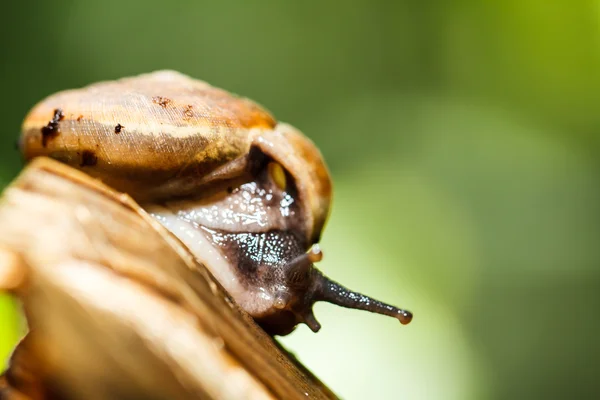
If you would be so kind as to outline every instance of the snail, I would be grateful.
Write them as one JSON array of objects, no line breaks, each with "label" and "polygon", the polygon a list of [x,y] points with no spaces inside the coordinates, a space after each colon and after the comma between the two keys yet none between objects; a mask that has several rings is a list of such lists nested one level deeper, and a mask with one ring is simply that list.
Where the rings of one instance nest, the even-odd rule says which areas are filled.
[{"label": "snail", "polygon": [[160,71],[134,77],[94,84],[84,88],[60,92],[47,98],[35,106],[24,120],[19,146],[26,161],[42,155],[51,157],[81,170],[118,190],[128,194],[186,245],[197,260],[206,266],[237,303],[270,334],[287,335],[300,323],[304,323],[315,333],[321,328],[312,311],[315,301],[324,301],[344,307],[364,310],[394,317],[404,324],[411,322],[411,313],[350,290],[326,277],[312,265],[322,258],[318,243],[329,212],[332,193],[331,178],[320,152],[312,142],[290,125],[278,121],[267,111],[255,103],[174,71]]}]

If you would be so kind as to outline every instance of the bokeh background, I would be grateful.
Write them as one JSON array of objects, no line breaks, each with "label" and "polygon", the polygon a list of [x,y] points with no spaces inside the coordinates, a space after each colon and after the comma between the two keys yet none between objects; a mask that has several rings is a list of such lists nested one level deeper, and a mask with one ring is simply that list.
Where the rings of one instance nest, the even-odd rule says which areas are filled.
[{"label": "bokeh background", "polygon": [[[175,69],[261,102],[279,118],[299,127],[320,146],[335,178],[334,210],[322,241],[326,259],[319,266],[332,277],[353,288],[412,310],[416,319],[406,328],[384,317],[322,305],[315,308],[324,329],[316,335],[303,326],[281,342],[345,399],[588,399],[600,397],[600,135],[600,1],[497,0],[361,1],[134,1],[114,0],[92,1],[56,0],[5,3],[0,31],[0,118],[0,186],[6,185],[23,166],[14,146],[23,116],[34,103],[55,91],[162,68]],[[18,336],[19,321],[14,307],[6,296],[0,300],[0,362],[4,361]]]}]

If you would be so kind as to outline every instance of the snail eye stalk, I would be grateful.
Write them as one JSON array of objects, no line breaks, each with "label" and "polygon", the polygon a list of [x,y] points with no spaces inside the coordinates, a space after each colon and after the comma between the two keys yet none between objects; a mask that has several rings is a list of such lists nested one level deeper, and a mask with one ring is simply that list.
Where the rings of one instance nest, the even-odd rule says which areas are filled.
[{"label": "snail eye stalk", "polygon": [[316,300],[328,302],[343,307],[347,308],[363,310],[396,318],[404,325],[409,324],[413,317],[412,312],[401,309],[374,299],[370,297],[348,289],[338,283],[331,280],[318,271],[319,278],[321,283],[320,288],[315,294]]},{"label": "snail eye stalk", "polygon": [[323,255],[319,247],[315,244],[310,251],[297,257],[286,266],[286,279],[290,286],[299,285],[310,280],[313,294],[309,303],[303,305],[304,309],[298,312],[298,316],[315,332],[321,328],[313,313],[312,306],[316,301],[323,301],[346,308],[363,310],[396,318],[404,325],[410,323],[413,317],[411,312],[382,302],[357,292],[350,290],[327,277],[314,267],[313,263],[320,261]]},{"label": "snail eye stalk", "polygon": [[307,253],[302,254],[294,259],[287,265],[285,270],[286,280],[289,284],[300,284],[305,281],[312,268],[312,264],[321,260],[323,256],[321,251],[318,245],[314,245]]}]

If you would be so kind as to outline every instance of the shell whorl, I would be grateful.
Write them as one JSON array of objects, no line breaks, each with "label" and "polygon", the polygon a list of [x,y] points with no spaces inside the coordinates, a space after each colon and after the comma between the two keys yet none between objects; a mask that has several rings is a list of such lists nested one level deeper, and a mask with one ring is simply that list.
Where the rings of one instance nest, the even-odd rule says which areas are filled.
[{"label": "shell whorl", "polygon": [[38,156],[48,156],[80,169],[121,191],[127,192],[141,202],[163,197],[187,195],[201,189],[203,179],[234,160],[242,160],[250,151],[251,147],[257,147],[283,165],[294,178],[306,207],[306,217],[312,242],[317,239],[327,217],[331,195],[331,184],[329,173],[320,153],[313,143],[298,131],[285,124],[278,123],[268,111],[251,101],[174,71],[159,71],[139,76],[97,83],[83,88],[59,92],[45,99],[32,109],[23,122],[20,146],[26,161]]}]

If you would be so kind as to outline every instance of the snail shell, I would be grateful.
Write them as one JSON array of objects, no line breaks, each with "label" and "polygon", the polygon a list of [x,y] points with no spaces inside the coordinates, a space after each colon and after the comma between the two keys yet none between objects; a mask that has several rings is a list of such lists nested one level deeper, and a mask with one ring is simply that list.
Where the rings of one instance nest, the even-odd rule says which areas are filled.
[{"label": "snail shell", "polygon": [[[309,230],[317,238],[327,217],[331,196],[331,180],[321,154],[311,141],[287,124],[278,124],[268,112],[255,103],[174,71],[161,71],[130,78],[94,84],[85,88],[61,92],[49,97],[34,107],[24,120],[21,139],[21,149],[26,160],[45,155],[79,168],[119,190],[127,192],[139,201],[145,201],[191,194],[206,184],[238,173],[245,167],[250,148],[255,146],[281,163],[297,182],[300,194],[308,205],[305,217],[311,226]],[[222,168],[234,160],[241,160],[238,164]]]},{"label": "snail shell", "polygon": [[333,302],[345,307],[358,308],[394,316],[404,323],[410,322],[410,313],[350,291],[323,276],[312,264],[322,257],[317,247],[311,248],[319,239],[329,211],[331,199],[331,179],[320,152],[311,141],[290,125],[276,121],[266,110],[253,102],[173,71],[160,71],[131,78],[99,83],[80,89],[61,92],[47,98],[33,108],[24,121],[20,146],[26,161],[41,156],[48,156],[80,169],[121,191],[128,193],[185,243],[200,261],[204,263],[240,305],[271,333],[287,334],[300,322],[305,322],[316,332],[320,327],[311,310],[316,300]]}]

